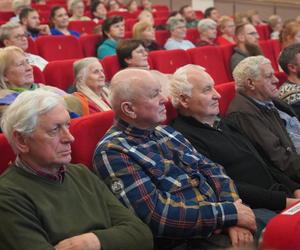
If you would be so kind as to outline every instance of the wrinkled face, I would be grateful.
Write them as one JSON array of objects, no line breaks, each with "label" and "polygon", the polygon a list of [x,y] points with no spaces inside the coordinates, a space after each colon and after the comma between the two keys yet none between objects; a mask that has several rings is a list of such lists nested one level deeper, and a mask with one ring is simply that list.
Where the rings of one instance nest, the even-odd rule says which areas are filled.
[{"label": "wrinkled face", "polygon": [[24,51],[27,50],[28,46],[28,43],[27,36],[22,26],[11,30],[9,38],[4,40],[5,47],[6,46],[12,46],[12,45],[20,48]]},{"label": "wrinkled face", "polygon": [[123,38],[125,34],[124,21],[122,21],[111,25],[108,33],[108,37],[114,39],[114,40],[118,40]]},{"label": "wrinkled face", "polygon": [[191,6],[189,6],[185,8],[183,12],[183,15],[184,17],[187,21],[196,19],[196,17],[195,12]]},{"label": "wrinkled face", "polygon": [[40,23],[39,15],[37,11],[32,11],[34,12],[29,12],[28,16],[27,17],[25,22],[26,22],[27,29],[37,29],[39,27]]},{"label": "wrinkled face", "polygon": [[23,154],[30,166],[34,168],[35,166],[47,168],[51,169],[60,167],[65,164],[68,164],[71,160],[71,144],[74,140],[74,138],[69,131],[70,117],[63,104],[59,104],[52,109],[39,117],[38,123],[34,131],[30,136],[25,138],[25,142],[28,150],[26,153],[21,154],[21,159]]},{"label": "wrinkled face", "polygon": [[215,10],[212,10],[210,17],[210,18],[216,22],[218,22],[219,18],[220,18],[220,14],[219,14],[218,10],[214,9]]},{"label": "wrinkled face", "polygon": [[56,10],[54,17],[53,16],[52,21],[55,27],[60,28],[67,28],[69,23],[69,18],[67,12],[64,8],[59,8],[61,9]]},{"label": "wrinkled face", "polygon": [[205,31],[201,33],[201,36],[208,38],[209,40],[213,40],[216,39],[217,35],[217,28],[209,27],[211,28],[209,28]]},{"label": "wrinkled face", "polygon": [[143,39],[153,41],[155,41],[155,31],[153,27],[151,26],[147,28],[141,33]]},{"label": "wrinkled face", "polygon": [[176,25],[171,32],[172,37],[176,39],[182,40],[186,37],[186,33],[187,29],[184,23],[180,23]]},{"label": "wrinkled face", "polygon": [[165,106],[166,98],[162,95],[161,90],[161,86],[159,82],[149,73],[143,77],[143,83],[137,84],[135,91],[136,94],[134,99],[132,102],[132,107],[136,115],[136,122],[139,128],[151,128],[156,126],[162,122],[166,119],[166,111]]},{"label": "wrinkled face", "polygon": [[255,28],[252,24],[247,24],[246,26],[245,24],[244,31],[244,39],[245,43],[251,44],[251,45],[255,44],[253,45],[258,45],[259,34],[257,32]]},{"label": "wrinkled face", "polygon": [[100,62],[95,62],[93,63],[92,63],[88,66],[87,71],[86,82],[85,82],[88,87],[96,93],[102,92],[101,91],[105,84],[105,77],[103,68]]},{"label": "wrinkled face", "polygon": [[265,64],[260,66],[260,74],[257,80],[252,80],[253,85],[253,89],[251,89],[253,92],[253,97],[258,100],[263,101],[268,101],[278,96],[278,90],[276,86],[279,80],[275,77],[273,68],[272,68],[271,64]]},{"label": "wrinkled face", "polygon": [[12,56],[11,62],[6,69],[4,74],[5,80],[8,84],[10,88],[29,88],[32,84],[34,82],[33,71],[31,66],[28,62],[24,55],[18,52],[15,52]]},{"label": "wrinkled face", "polygon": [[100,17],[105,17],[107,14],[107,10],[104,4],[101,3],[99,4],[98,5],[95,12],[94,13],[93,12],[94,16],[98,17],[102,18]]},{"label": "wrinkled face", "polygon": [[79,2],[74,6],[73,11],[73,15],[77,17],[81,17],[84,16],[84,4],[83,2]]},{"label": "wrinkled face", "polygon": [[219,101],[220,97],[219,93],[215,90],[214,86],[214,82],[210,75],[203,71],[195,70],[190,70],[188,73],[188,81],[192,84],[193,88],[192,89],[192,93],[191,97],[187,96],[185,97],[186,107],[189,111],[193,117],[202,122],[206,122],[212,120],[214,120],[215,116],[219,114]]},{"label": "wrinkled face", "polygon": [[231,21],[227,21],[224,26],[222,30],[222,34],[223,33],[229,36],[234,36],[235,32],[235,25],[233,21],[234,20],[229,20]]},{"label": "wrinkled face", "polygon": [[128,65],[128,67],[129,67],[148,68],[149,67],[148,60],[148,53],[145,48],[141,45],[139,45],[136,49],[132,51],[131,56],[131,58],[129,58],[125,59],[125,60]]}]

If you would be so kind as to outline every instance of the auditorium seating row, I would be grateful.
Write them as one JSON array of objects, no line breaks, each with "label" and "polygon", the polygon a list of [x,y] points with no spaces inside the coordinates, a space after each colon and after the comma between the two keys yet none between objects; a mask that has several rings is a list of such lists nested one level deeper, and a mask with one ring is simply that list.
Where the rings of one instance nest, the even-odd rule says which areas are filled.
[{"label": "auditorium seating row", "polygon": [[[175,72],[176,69],[187,64],[195,64],[206,68],[207,72],[212,76],[216,84],[229,82],[233,80],[230,68],[230,59],[233,52],[233,45],[229,45],[227,46],[209,46],[194,48],[186,51],[182,50],[167,50],[151,51],[148,58],[150,67],[163,73],[171,74]],[[55,43],[50,42],[47,50],[43,51],[42,55],[49,59],[46,55],[53,56],[56,54],[60,55],[64,53],[68,53],[66,57],[73,57],[73,59],[50,61],[42,73],[38,68],[34,67],[35,82],[43,83],[57,87],[66,91],[70,85],[71,86],[74,80],[73,66],[73,62],[79,58],[82,58],[82,53],[80,49],[80,45],[72,49],[72,46],[65,43],[56,46]],[[278,72],[278,66],[276,58],[278,57],[279,49],[279,42],[276,40],[268,40],[266,41],[261,41],[261,48],[267,58],[269,58],[275,71]],[[120,66],[116,56],[106,56],[101,62],[103,66],[107,81],[110,81],[114,74],[120,70]],[[284,74],[277,73],[281,83],[285,78]],[[73,55],[77,55],[75,59]],[[71,38],[72,40],[76,39],[77,38]],[[67,37],[60,37],[65,39]],[[92,47],[85,47],[89,49]],[[87,41],[88,46],[90,45]]]}]

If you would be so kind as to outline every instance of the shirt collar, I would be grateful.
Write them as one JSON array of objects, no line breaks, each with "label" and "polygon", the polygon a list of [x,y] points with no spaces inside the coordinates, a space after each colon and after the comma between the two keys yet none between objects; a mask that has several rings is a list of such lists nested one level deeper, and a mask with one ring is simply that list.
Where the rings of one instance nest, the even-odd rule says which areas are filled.
[{"label": "shirt collar", "polygon": [[117,119],[116,122],[116,126],[124,132],[125,134],[130,135],[136,137],[140,137],[144,138],[149,137],[154,134],[155,129],[154,128],[150,129],[142,129],[135,127],[131,125],[125,121],[121,119]]},{"label": "shirt collar", "polygon": [[18,155],[15,161],[15,165],[20,168],[32,174],[49,180],[54,181],[61,183],[63,183],[65,175],[66,170],[66,166],[61,166],[55,174],[50,174],[43,171],[37,170],[32,168],[27,164],[23,161],[21,159]]}]

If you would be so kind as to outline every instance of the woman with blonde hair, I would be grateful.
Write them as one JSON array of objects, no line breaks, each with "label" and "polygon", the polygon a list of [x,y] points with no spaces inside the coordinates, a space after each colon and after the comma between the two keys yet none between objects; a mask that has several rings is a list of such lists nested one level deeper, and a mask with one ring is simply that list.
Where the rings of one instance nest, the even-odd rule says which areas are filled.
[{"label": "woman with blonde hair", "polygon": [[284,25],[280,35],[280,39],[282,47],[283,50],[285,48],[292,44],[296,43],[300,43],[300,23],[295,21],[289,21],[284,24]]},{"label": "woman with blonde hair", "polygon": [[155,30],[152,24],[146,21],[139,21],[141,22],[137,22],[133,27],[133,38],[135,39],[142,40],[144,43],[144,47],[149,51],[157,50],[162,49],[156,42],[155,39]]},{"label": "woman with blonde hair", "polygon": [[218,23],[220,31],[221,31],[222,35],[218,36],[217,39],[217,43],[220,45],[224,45],[235,44],[235,24],[232,18],[228,16],[221,16]]},{"label": "woman with blonde hair", "polygon": [[109,104],[107,95],[108,91],[105,85],[105,77],[102,65],[97,58],[93,57],[89,57],[82,59],[78,60],[73,64],[73,68],[75,76],[74,84],[77,92],[72,94],[80,99],[84,110],[84,115],[98,112],[107,111],[111,109]]}]

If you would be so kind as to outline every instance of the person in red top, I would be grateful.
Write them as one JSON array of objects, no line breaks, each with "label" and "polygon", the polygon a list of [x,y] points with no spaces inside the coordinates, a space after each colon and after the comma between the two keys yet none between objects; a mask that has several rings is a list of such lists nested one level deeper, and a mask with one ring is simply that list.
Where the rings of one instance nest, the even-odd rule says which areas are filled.
[{"label": "person in red top", "polygon": [[220,45],[226,45],[235,44],[235,24],[232,18],[228,16],[222,16],[219,20],[219,29],[222,35],[218,36],[217,39],[217,43]]}]

